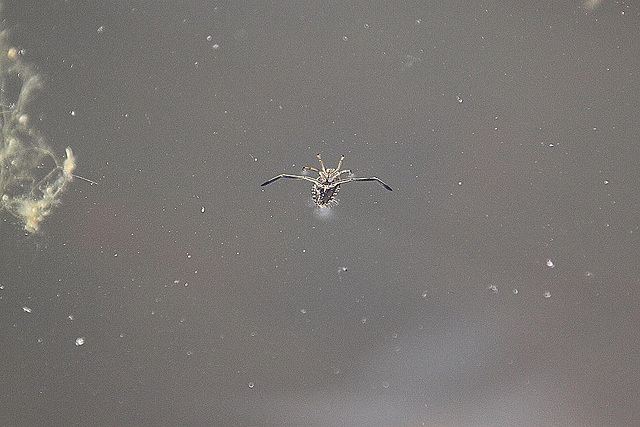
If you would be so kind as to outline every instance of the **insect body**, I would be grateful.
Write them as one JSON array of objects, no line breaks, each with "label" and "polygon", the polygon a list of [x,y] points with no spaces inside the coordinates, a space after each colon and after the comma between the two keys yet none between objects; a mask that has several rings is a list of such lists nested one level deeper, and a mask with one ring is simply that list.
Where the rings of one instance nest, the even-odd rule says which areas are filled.
[{"label": "insect body", "polygon": [[357,177],[352,177],[340,178],[344,174],[352,174],[350,169],[340,170],[345,155],[342,155],[340,161],[335,169],[325,167],[320,154],[317,154],[322,169],[306,166],[302,170],[309,170],[317,172],[319,176],[317,178],[301,175],[279,174],[260,185],[265,186],[281,178],[289,178],[305,180],[313,183],[312,194],[313,200],[318,207],[327,207],[335,203],[335,197],[339,191],[340,185],[354,181],[376,181],[386,189],[392,191],[391,187],[376,177],[361,178]]}]

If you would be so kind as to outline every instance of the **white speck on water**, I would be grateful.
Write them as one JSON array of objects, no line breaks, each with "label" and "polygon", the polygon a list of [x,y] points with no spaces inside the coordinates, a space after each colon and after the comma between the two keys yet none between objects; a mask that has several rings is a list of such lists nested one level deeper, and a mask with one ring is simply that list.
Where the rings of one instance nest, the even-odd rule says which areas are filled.
[{"label": "white speck on water", "polygon": [[78,337],[77,339],[76,337],[75,344],[77,346],[81,346],[85,344],[85,338],[83,337]]},{"label": "white speck on water", "polygon": [[254,382],[249,382],[248,384],[249,388],[254,388],[255,385]]},{"label": "white speck on water", "polygon": [[545,299],[546,298],[551,298],[551,292],[549,291],[545,291],[543,295]]},{"label": "white speck on water", "polygon": [[550,259],[549,258],[546,262],[546,265],[550,268],[554,268],[555,266],[554,262]]},{"label": "white speck on water", "polygon": [[32,309],[28,307],[24,306],[22,308],[24,312],[28,313],[32,313]]}]

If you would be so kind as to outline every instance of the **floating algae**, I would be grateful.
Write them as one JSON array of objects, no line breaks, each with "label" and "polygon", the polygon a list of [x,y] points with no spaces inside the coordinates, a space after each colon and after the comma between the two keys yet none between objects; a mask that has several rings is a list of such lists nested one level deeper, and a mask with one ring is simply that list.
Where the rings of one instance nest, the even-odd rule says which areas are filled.
[{"label": "floating algae", "polygon": [[46,140],[32,125],[27,109],[34,94],[42,85],[40,77],[22,60],[20,52],[8,44],[8,31],[0,31],[0,104],[1,112],[0,157],[0,210],[4,210],[20,220],[28,233],[38,232],[41,223],[59,202],[60,195],[73,178],[76,161],[71,148],[66,148],[66,159],[60,160],[49,146]]}]

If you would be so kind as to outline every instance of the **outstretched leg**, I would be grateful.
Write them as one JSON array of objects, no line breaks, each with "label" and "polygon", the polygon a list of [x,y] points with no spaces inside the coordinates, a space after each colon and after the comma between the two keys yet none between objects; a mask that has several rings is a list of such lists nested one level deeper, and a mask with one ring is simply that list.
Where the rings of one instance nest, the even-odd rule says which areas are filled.
[{"label": "outstretched leg", "polygon": [[319,181],[311,177],[307,176],[292,175],[286,174],[281,174],[279,175],[274,177],[260,185],[265,186],[281,178],[288,178],[304,180],[309,181],[317,185],[321,185]]},{"label": "outstretched leg", "polygon": [[386,189],[392,192],[392,188],[385,183],[383,181],[376,177],[372,177],[364,178],[352,177],[354,178],[348,178],[332,183],[335,185],[339,185],[350,182],[355,181],[376,181],[380,184]]}]

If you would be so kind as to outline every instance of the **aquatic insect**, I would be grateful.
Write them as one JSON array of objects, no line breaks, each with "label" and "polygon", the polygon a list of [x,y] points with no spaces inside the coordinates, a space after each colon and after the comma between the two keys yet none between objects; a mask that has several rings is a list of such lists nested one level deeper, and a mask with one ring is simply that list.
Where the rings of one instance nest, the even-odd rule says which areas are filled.
[{"label": "aquatic insect", "polygon": [[312,192],[312,198],[316,205],[320,207],[327,207],[335,203],[335,197],[340,189],[340,185],[354,181],[376,181],[386,189],[392,192],[392,188],[377,177],[352,177],[340,178],[344,174],[351,174],[351,169],[340,170],[345,155],[342,155],[336,169],[325,168],[323,161],[319,153],[317,156],[322,168],[321,170],[313,167],[307,166],[303,167],[303,171],[310,170],[319,173],[317,178],[301,175],[279,174],[260,185],[265,186],[281,178],[289,178],[309,181],[313,183]]}]

